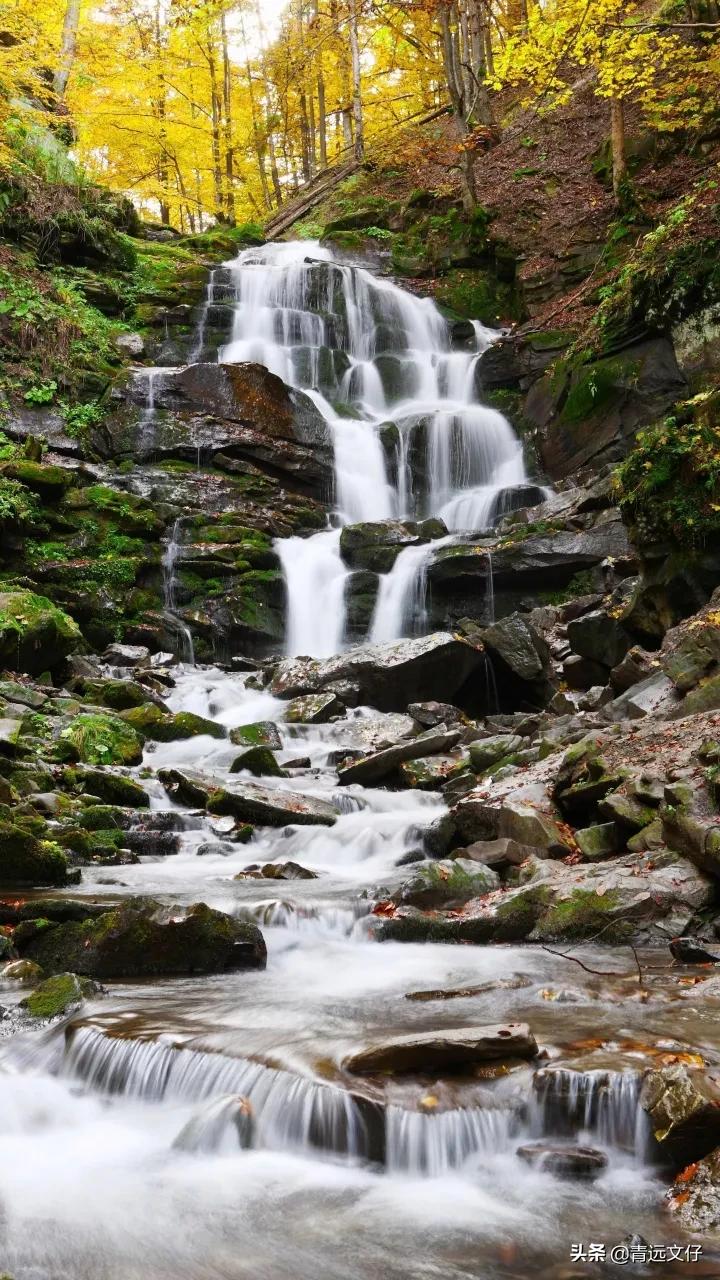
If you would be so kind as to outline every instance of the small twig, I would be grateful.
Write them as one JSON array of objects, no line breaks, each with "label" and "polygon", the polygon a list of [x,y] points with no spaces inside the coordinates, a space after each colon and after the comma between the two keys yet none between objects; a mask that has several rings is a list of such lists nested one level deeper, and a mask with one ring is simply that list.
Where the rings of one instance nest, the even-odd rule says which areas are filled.
[{"label": "small twig", "polygon": [[617,971],[608,971],[598,970],[590,967],[585,964],[579,959],[569,953],[565,953],[554,949],[544,944],[541,944],[541,949],[557,957],[572,961],[578,965],[586,972],[592,975],[601,976],[617,977]]}]

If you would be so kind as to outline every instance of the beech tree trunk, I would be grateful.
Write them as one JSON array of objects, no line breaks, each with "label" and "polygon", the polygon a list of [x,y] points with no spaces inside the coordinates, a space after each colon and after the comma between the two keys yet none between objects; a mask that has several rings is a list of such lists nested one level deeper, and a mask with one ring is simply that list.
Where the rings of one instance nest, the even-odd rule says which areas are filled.
[{"label": "beech tree trunk", "polygon": [[355,158],[361,162],[364,157],[364,135],[362,102],[360,57],[358,27],[358,0],[351,0],[350,11],[350,37],[353,89],[354,152]]},{"label": "beech tree trunk", "polygon": [[64,96],[75,59],[80,13],[80,0],[67,0],[63,23],[61,46],[58,67],[53,78],[53,91],[60,99]]},{"label": "beech tree trunk", "polygon": [[611,99],[611,135],[613,192],[617,203],[622,204],[627,194],[628,182],[628,172],[626,151],[624,105],[622,99]]},{"label": "beech tree trunk", "polygon": [[221,13],[221,29],[223,72],[223,132],[226,187],[225,193],[227,218],[231,225],[235,225],[234,162],[233,126],[232,107],[232,82],[225,14]]}]

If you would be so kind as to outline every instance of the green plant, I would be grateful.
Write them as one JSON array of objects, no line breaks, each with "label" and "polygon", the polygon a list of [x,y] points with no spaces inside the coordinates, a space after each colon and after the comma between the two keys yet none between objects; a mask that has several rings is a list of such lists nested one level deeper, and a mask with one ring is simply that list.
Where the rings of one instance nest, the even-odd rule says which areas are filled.
[{"label": "green plant", "polygon": [[43,383],[37,384],[31,387],[24,393],[23,398],[27,403],[38,405],[43,405],[51,403],[54,399],[58,388],[57,382],[53,379]]},{"label": "green plant", "polygon": [[20,482],[4,476],[0,476],[0,525],[11,521],[29,524],[35,523],[39,517],[39,507],[37,497]]},{"label": "green plant", "polygon": [[103,410],[98,401],[94,400],[89,402],[72,404],[66,401],[60,402],[60,411],[64,422],[67,435],[73,438],[82,438],[93,427],[99,424],[103,417]]}]

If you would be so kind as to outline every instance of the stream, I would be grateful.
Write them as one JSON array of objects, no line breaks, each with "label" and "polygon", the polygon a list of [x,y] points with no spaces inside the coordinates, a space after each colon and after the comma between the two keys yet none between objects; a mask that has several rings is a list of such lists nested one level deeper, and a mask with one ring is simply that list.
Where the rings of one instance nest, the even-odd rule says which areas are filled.
[{"label": "stream", "polygon": [[[239,751],[229,740],[203,736],[147,747],[139,775],[165,828],[178,834],[178,852],[125,866],[86,868],[74,894],[115,903],[121,895],[147,894],[170,906],[201,901],[260,924],[268,946],[268,970],[142,983],[116,983],[67,1022],[0,1041],[0,1265],[16,1280],[537,1280],[650,1272],[570,1266],[571,1242],[678,1239],[660,1210],[664,1181],[650,1163],[637,1096],[648,1044],[670,1053],[686,1040],[718,1053],[720,1038],[713,1014],[680,1001],[669,964],[658,958],[650,997],[641,1001],[632,954],[586,947],[576,953],[599,977],[539,947],[376,943],[369,911],[385,886],[391,890],[445,804],[439,793],[337,785],[336,759],[400,732],[405,718],[362,707],[329,724],[286,724],[286,703],[253,687],[252,675],[192,665],[192,635],[178,624],[178,658],[167,706],[211,718],[228,729],[267,720],[278,725],[285,778],[263,778],[263,784],[332,800],[341,810],[334,827],[257,828],[249,845],[226,839],[233,822],[172,803],[154,773],[165,767],[196,768],[222,781]],[[222,361],[258,361],[312,397],[333,436],[336,477],[335,507],[327,530],[276,541],[287,584],[287,653],[325,656],[344,644],[346,568],[340,556],[340,529],[352,522],[439,516],[454,534],[488,529],[515,487],[528,483],[520,444],[502,415],[477,403],[474,362],[492,336],[476,324],[466,350],[452,350],[449,327],[435,307],[360,269],[335,264],[321,290],[311,260],[329,262],[328,251],[307,242],[247,250],[232,265],[236,324]],[[526,1020],[542,1049],[539,1061],[439,1077],[360,1080],[343,1070],[343,1058],[391,1033]],[[423,629],[424,571],[433,543],[404,549],[382,583],[368,639],[385,641]],[[562,1180],[516,1157],[517,1146],[542,1138],[583,1139],[607,1154],[607,1167],[595,1182]],[[293,861],[315,875],[311,880],[236,879],[248,865]],[[183,530],[176,526],[167,544],[165,606],[171,616]],[[252,1148],[242,1149],[237,1097],[247,1098],[252,1114]],[[393,422],[394,462],[389,467],[381,433]],[[664,1277],[690,1274],[668,1263]],[[153,429],[150,403],[142,429]],[[194,348],[202,351],[204,318]]]}]

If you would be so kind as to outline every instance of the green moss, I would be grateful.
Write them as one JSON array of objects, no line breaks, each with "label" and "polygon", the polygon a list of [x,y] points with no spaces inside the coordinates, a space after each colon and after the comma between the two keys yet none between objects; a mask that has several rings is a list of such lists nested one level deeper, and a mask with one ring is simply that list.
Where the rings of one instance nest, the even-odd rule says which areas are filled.
[{"label": "green moss", "polygon": [[50,884],[64,884],[67,878],[67,860],[60,846],[53,842],[38,839],[31,831],[13,823],[0,821],[0,883],[8,886]]},{"label": "green moss", "polygon": [[21,1004],[31,1016],[46,1019],[56,1017],[66,1013],[96,990],[94,983],[73,973],[62,973],[46,979],[29,995],[22,1000]]},{"label": "green moss", "polygon": [[72,651],[83,647],[82,636],[76,622],[47,598],[26,590],[0,592],[0,663],[35,674],[55,665]]},{"label": "green moss", "polygon": [[637,365],[629,366],[627,361],[606,361],[592,364],[578,371],[573,375],[568,393],[560,414],[561,421],[571,425],[581,423],[601,412],[606,411],[621,398],[628,381],[637,375],[638,369]]},{"label": "green moss", "polygon": [[614,921],[613,916],[622,903],[617,892],[609,891],[600,896],[593,890],[576,889],[566,898],[556,902],[541,919],[534,931],[534,936],[541,940],[569,940],[590,938],[602,931],[602,942],[620,941],[627,935],[628,925],[620,919]]},{"label": "green moss", "polygon": [[134,728],[118,717],[96,713],[87,713],[77,716],[61,734],[61,739],[69,742],[76,750],[81,761],[90,764],[111,764],[130,765],[139,764],[142,759],[142,742]]},{"label": "green moss", "polygon": [[678,406],[672,416],[638,434],[634,447],[615,473],[615,495],[625,518],[632,527],[635,539],[644,544],[669,540],[691,549],[720,533],[720,391],[702,393]]},{"label": "green moss", "polygon": [[514,284],[500,282],[490,269],[458,268],[450,271],[439,281],[434,294],[436,302],[460,317],[476,319],[489,326],[496,327],[510,320],[522,319],[522,306]]}]

